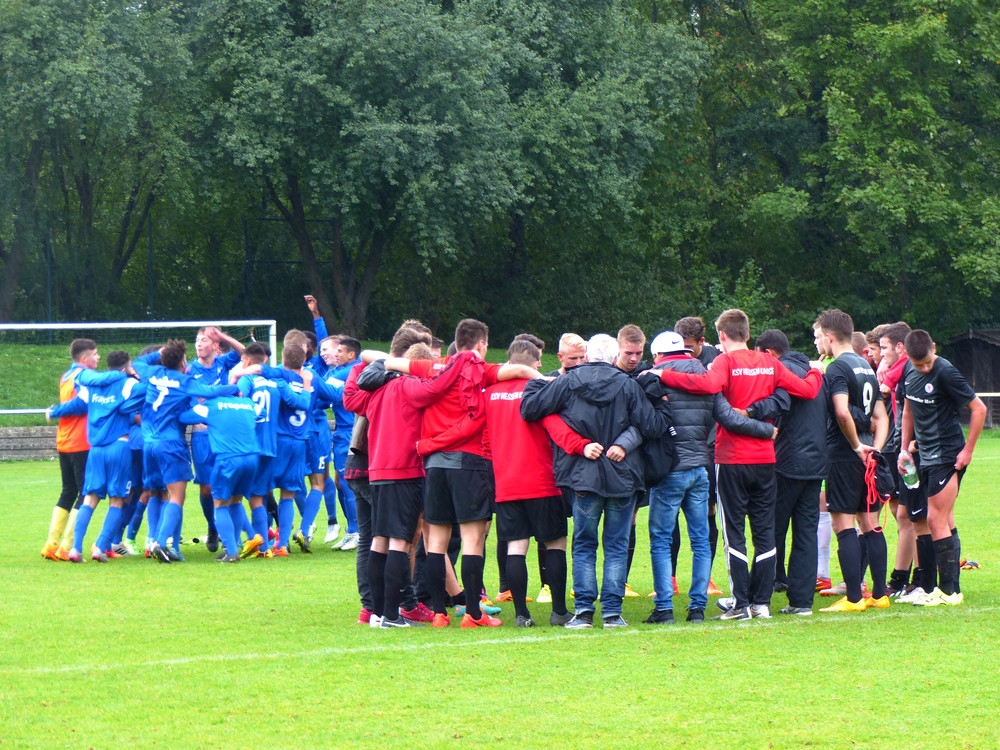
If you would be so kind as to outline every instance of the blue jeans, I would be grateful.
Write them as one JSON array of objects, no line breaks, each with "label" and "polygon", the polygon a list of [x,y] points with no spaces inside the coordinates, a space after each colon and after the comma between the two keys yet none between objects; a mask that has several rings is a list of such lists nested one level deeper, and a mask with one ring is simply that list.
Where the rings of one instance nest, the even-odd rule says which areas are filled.
[{"label": "blue jeans", "polygon": [[575,614],[594,612],[598,591],[596,573],[598,541],[598,530],[602,514],[604,518],[603,536],[604,566],[600,600],[602,617],[609,617],[621,614],[627,574],[628,547],[635,496],[624,498],[605,498],[593,493],[575,493],[573,505],[574,535],[573,540],[573,584],[575,592]]},{"label": "blue jeans", "polygon": [[654,603],[657,610],[672,609],[673,575],[670,550],[671,541],[679,510],[683,510],[687,523],[692,553],[692,575],[688,608],[705,610],[707,603],[707,591],[711,570],[711,557],[708,522],[708,476],[704,466],[692,469],[673,472],[649,490],[649,518],[648,523],[654,586],[656,593]]}]

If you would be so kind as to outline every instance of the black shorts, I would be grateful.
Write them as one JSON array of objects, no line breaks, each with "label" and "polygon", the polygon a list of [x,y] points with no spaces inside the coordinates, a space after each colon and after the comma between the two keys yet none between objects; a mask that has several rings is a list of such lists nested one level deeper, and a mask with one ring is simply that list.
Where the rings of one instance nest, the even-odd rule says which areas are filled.
[{"label": "black shorts", "polygon": [[463,469],[451,469],[431,468],[427,470],[424,498],[424,514],[427,522],[436,525],[449,525],[490,519],[492,515],[492,502],[494,498],[493,472],[489,461],[480,458],[478,462],[466,459],[480,457],[466,456],[463,460]]},{"label": "black shorts", "polygon": [[925,468],[921,466],[919,470],[920,481],[921,487],[926,487],[926,494],[928,498],[935,496],[944,490],[953,475],[957,473],[959,488],[966,469],[959,471],[955,469],[953,463],[929,466]]},{"label": "black shorts", "polygon": [[371,483],[373,536],[411,541],[415,535],[423,505],[424,479],[414,479],[382,483]]},{"label": "black shorts", "polygon": [[[927,519],[927,486],[922,480],[917,488],[911,489],[906,486],[901,475],[897,474],[898,499],[900,505],[905,506],[910,521],[922,521]],[[916,463],[919,477],[919,454],[914,454],[913,458]]]},{"label": "black shorts", "polygon": [[[854,514],[869,510],[867,503],[867,486],[865,478],[865,465],[861,460],[830,463],[826,482],[826,498],[828,511],[847,514]],[[878,510],[877,506],[870,510]]]},{"label": "black shorts", "polygon": [[567,519],[564,512],[562,495],[544,498],[509,501],[497,503],[496,522],[498,538],[502,541],[514,541],[534,537],[537,542],[545,543],[566,537],[568,528]]}]

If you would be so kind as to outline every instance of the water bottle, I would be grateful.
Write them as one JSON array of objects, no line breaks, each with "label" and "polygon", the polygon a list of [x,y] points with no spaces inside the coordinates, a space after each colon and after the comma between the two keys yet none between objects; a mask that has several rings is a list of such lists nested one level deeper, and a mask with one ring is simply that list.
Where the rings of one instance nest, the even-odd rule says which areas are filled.
[{"label": "water bottle", "polygon": [[917,468],[909,456],[904,456],[903,461],[903,481],[907,488],[911,490],[917,489],[920,484]]}]

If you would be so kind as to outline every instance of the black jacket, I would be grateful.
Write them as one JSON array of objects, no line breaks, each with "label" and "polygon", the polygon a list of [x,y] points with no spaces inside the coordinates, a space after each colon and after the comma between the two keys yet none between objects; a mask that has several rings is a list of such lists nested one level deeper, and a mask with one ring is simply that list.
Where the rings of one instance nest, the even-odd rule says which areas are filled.
[{"label": "black jacket", "polygon": [[[550,414],[559,414],[577,433],[609,449],[627,428],[632,425],[645,440],[661,436],[668,429],[664,418],[653,409],[637,383],[612,365],[604,363],[584,363],[552,381],[540,379],[531,381],[526,385],[521,404],[521,416],[528,421],[535,421]],[[629,452],[620,464],[603,455],[594,462],[582,456],[568,455],[556,448],[555,472],[558,485],[579,492],[592,492],[603,497],[629,497],[643,489],[643,463],[639,452]]]}]

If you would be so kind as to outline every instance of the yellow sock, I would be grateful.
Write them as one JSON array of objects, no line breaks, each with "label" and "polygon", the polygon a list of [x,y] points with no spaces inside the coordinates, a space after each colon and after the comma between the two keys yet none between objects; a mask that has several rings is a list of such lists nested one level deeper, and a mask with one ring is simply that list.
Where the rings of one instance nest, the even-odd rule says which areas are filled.
[{"label": "yellow sock", "polygon": [[60,548],[68,551],[72,549],[74,542],[74,528],[78,510],[75,508],[68,514],[68,518],[62,540],[60,544]]},{"label": "yellow sock", "polygon": [[53,510],[47,542],[45,546],[54,545],[58,545],[64,533],[70,513],[57,505]]}]

